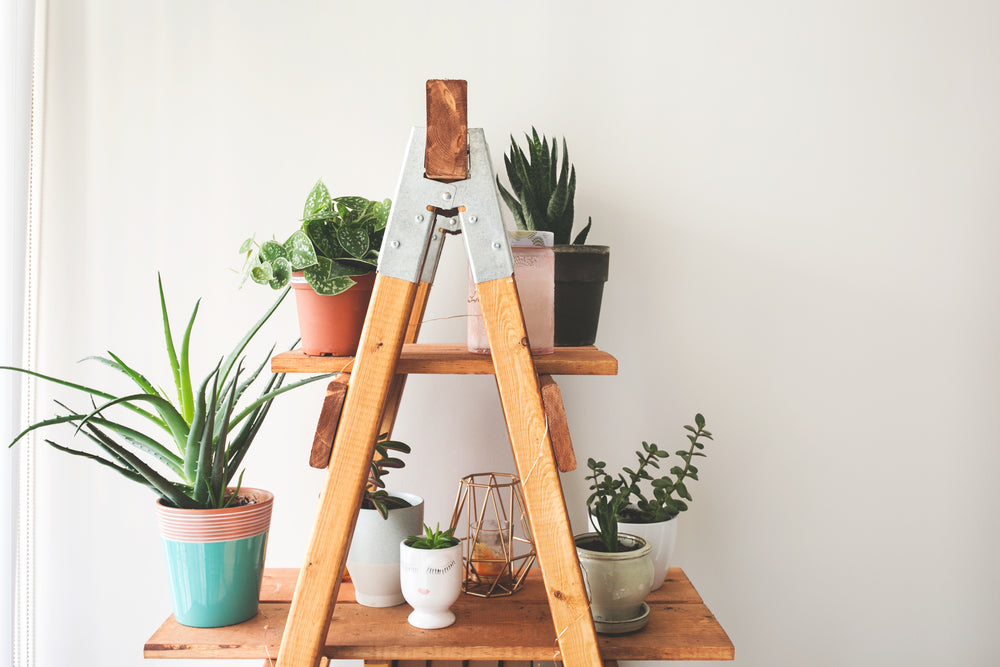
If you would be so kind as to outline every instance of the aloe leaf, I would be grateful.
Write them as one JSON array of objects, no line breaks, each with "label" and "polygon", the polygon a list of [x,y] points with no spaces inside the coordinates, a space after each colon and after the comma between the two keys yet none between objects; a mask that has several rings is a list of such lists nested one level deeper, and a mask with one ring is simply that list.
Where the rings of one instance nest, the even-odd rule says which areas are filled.
[{"label": "aloe leaf", "polygon": [[249,342],[272,315],[288,293],[289,289],[287,287],[268,310],[250,329],[241,339],[236,346],[225,359],[222,364],[219,371],[220,375],[220,384],[224,384],[234,363],[241,354]]},{"label": "aloe leaf", "polygon": [[284,247],[292,270],[301,270],[316,263],[317,259],[316,253],[312,241],[306,233],[300,229],[295,231],[285,242]]},{"label": "aloe leaf", "polygon": [[199,298],[196,302],[186,328],[182,343],[180,359],[180,379],[181,413],[185,422],[190,423],[193,413],[193,394],[189,361],[189,353],[192,330],[201,301]]},{"label": "aloe leaf", "polygon": [[267,392],[258,397],[255,401],[247,406],[232,420],[234,424],[239,423],[244,419],[258,407],[267,401],[275,397],[298,387],[334,376],[337,373],[329,373],[327,374],[313,376],[288,384]]},{"label": "aloe leaf", "polygon": [[144,401],[154,405],[166,423],[168,432],[172,435],[178,451],[182,452],[187,439],[189,427],[187,423],[171,402],[161,396],[142,393],[116,398],[97,407],[84,417],[77,427],[78,432],[104,410],[118,404],[136,401]]},{"label": "aloe leaf", "polygon": [[213,371],[203,381],[200,385],[188,437],[185,448],[183,474],[184,479],[193,484],[197,474],[197,465],[200,452],[200,445],[205,429],[205,415],[208,408],[206,397],[208,384],[218,372],[219,366],[218,364]]},{"label": "aloe leaf", "polygon": [[217,373],[213,380],[212,392],[206,408],[206,420],[198,452],[198,465],[193,479],[194,495],[194,501],[200,504],[206,504],[209,500],[210,489],[209,482],[210,469],[212,458],[212,449],[214,437],[214,423],[216,412],[214,407],[217,403],[218,395],[219,377]]},{"label": "aloe leaf", "polygon": [[52,418],[39,422],[33,424],[27,427],[14,437],[7,447],[13,447],[19,440],[32,431],[49,426],[62,424],[82,419],[82,415],[75,414],[73,415],[65,415]]},{"label": "aloe leaf", "polygon": [[119,423],[100,417],[92,417],[88,423],[88,428],[100,427],[112,431],[129,442],[138,449],[153,456],[166,465],[176,474],[181,475],[183,470],[183,463],[179,456],[165,447],[155,439],[137,430]]},{"label": "aloe leaf", "polygon": [[89,356],[80,361],[97,361],[126,375],[144,392],[150,394],[160,395],[159,391],[155,389],[151,383],[140,373],[128,365],[120,357],[109,351],[107,352],[111,359],[98,356]]},{"label": "aloe leaf", "polygon": [[87,458],[112,469],[121,474],[131,481],[148,484],[147,480],[141,475],[135,471],[128,469],[98,455],[85,451],[73,449],[59,444],[45,438],[44,442],[58,450],[76,456]]},{"label": "aloe leaf", "polygon": [[115,442],[95,427],[94,432],[103,442],[109,450],[113,451],[134,469],[158,492],[169,501],[179,507],[188,508],[196,507],[190,497],[178,490],[175,484],[171,482],[150,466],[127,449]]},{"label": "aloe leaf", "polygon": [[172,336],[162,283],[162,279],[158,273],[158,285],[166,348],[175,385],[177,389],[179,404],[183,404],[183,397],[181,393],[181,380],[180,367],[173,341]]},{"label": "aloe leaf", "polygon": [[[215,440],[210,482],[210,487],[218,500],[224,496],[225,484],[226,445],[229,436],[230,420],[234,405],[236,387],[234,385],[228,395],[228,399],[222,415],[220,431]],[[238,365],[234,376],[238,378],[242,371],[242,366]]]}]

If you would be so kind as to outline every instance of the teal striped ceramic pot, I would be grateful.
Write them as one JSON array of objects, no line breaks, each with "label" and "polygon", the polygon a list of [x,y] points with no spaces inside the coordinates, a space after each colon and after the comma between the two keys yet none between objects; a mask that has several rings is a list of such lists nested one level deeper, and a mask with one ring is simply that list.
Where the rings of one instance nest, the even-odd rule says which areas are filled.
[{"label": "teal striped ceramic pot", "polygon": [[195,627],[218,627],[239,623],[256,616],[274,494],[262,489],[240,489],[238,502],[244,499],[242,505],[210,510],[193,510],[170,507],[157,500],[156,504],[167,567],[175,619],[183,625]]}]

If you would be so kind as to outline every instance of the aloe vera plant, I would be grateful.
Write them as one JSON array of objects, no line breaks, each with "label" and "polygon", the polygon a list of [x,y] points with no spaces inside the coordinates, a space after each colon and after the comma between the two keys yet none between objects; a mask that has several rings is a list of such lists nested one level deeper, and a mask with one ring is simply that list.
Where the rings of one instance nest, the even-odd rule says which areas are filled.
[{"label": "aloe vera plant", "polygon": [[317,294],[330,295],[342,293],[355,284],[352,276],[364,275],[375,270],[391,204],[389,198],[379,202],[356,196],[332,197],[323,181],[318,180],[305,201],[301,226],[283,244],[273,240],[258,244],[252,237],[243,242],[239,252],[245,255],[243,277],[279,290],[289,283],[293,271],[303,271],[305,279]]},{"label": "aloe vera plant", "polygon": [[[86,458],[118,472],[127,479],[149,487],[170,505],[190,509],[221,508],[235,501],[236,491],[228,491],[276,396],[328,376],[314,376],[283,386],[284,374],[271,375],[259,395],[242,406],[241,399],[266,366],[274,348],[256,369],[244,369],[242,352],[286,296],[288,289],[196,386],[192,382],[189,358],[191,336],[200,301],[193,308],[179,350],[175,347],[161,279],[158,283],[166,350],[177,396],[156,388],[146,377],[113,353],[88,358],[123,374],[137,387],[139,392],[121,395],[21,368],[4,366],[0,369],[24,373],[71,389],[88,398],[88,408],[79,411],[59,402],[65,413],[31,424],[15,437],[10,447],[32,431],[59,425],[75,425],[74,435],[84,435],[95,451],[72,448],[46,438],[45,442],[61,451]],[[116,415],[124,409],[138,416],[145,426],[128,426]],[[243,475],[241,471],[236,483],[237,491]]]},{"label": "aloe vera plant", "polygon": [[[561,164],[557,141],[553,139],[550,146],[548,138],[540,136],[533,126],[530,136],[526,134],[527,152],[520,147],[512,136],[509,151],[504,156],[505,168],[513,193],[509,191],[497,180],[502,198],[513,215],[518,229],[547,231],[552,232],[555,244],[569,244],[574,220],[574,199],[576,183],[575,167],[570,164],[565,138],[563,138]],[[584,244],[591,227],[591,219],[573,240],[573,244]]]}]

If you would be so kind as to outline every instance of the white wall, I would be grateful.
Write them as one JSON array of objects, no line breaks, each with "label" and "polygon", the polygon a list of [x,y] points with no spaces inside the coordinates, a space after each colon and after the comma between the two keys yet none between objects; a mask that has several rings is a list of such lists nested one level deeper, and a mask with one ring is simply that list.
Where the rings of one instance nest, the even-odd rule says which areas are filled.
[{"label": "white wall", "polygon": [[[154,296],[156,270],[162,272],[175,320],[183,320],[198,295],[204,298],[196,335],[196,361],[204,369],[272,299],[259,288],[236,291],[237,246],[252,231],[262,238],[291,232],[307,190],[320,175],[335,192],[384,197],[392,192],[410,126],[423,123],[426,78],[467,78],[471,126],[485,127],[498,166],[509,135],[530,128],[567,137],[578,174],[577,215],[594,217],[593,241],[614,246],[599,344],[620,358],[615,378],[567,378],[561,383],[579,460],[595,455],[623,465],[643,438],[673,449],[696,410],[704,413],[717,438],[683,524],[677,558],[733,639],[739,665],[989,664],[1000,607],[993,473],[999,464],[1000,270],[997,266],[1000,158],[1000,7],[991,2],[632,2],[382,3],[51,0],[39,359],[41,369],[102,383],[107,377],[75,360],[111,349],[168,383]],[[72,656],[83,664],[139,665],[142,645],[169,607],[149,495],[81,462],[42,451],[38,460],[38,666]],[[446,517],[462,474],[512,466],[491,379],[421,377],[412,379],[396,432],[417,450],[395,482],[428,497],[428,518]],[[323,475],[305,465],[321,388],[280,402],[247,465],[247,480],[279,494],[268,564],[299,566]],[[457,242],[446,249],[424,332],[426,341],[462,340],[464,308],[464,254]],[[581,530],[586,487],[583,470],[562,477],[572,517]],[[296,336],[293,307],[286,303],[266,339],[286,344]]]}]

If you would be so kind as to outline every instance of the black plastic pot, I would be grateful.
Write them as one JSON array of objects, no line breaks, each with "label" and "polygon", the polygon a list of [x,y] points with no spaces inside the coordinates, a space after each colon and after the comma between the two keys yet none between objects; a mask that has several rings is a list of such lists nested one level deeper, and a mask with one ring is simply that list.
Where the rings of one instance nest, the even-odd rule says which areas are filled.
[{"label": "black plastic pot", "polygon": [[560,347],[593,345],[596,339],[604,285],[608,278],[610,250],[609,246],[583,245],[558,245],[554,246],[555,258],[554,344]]}]

